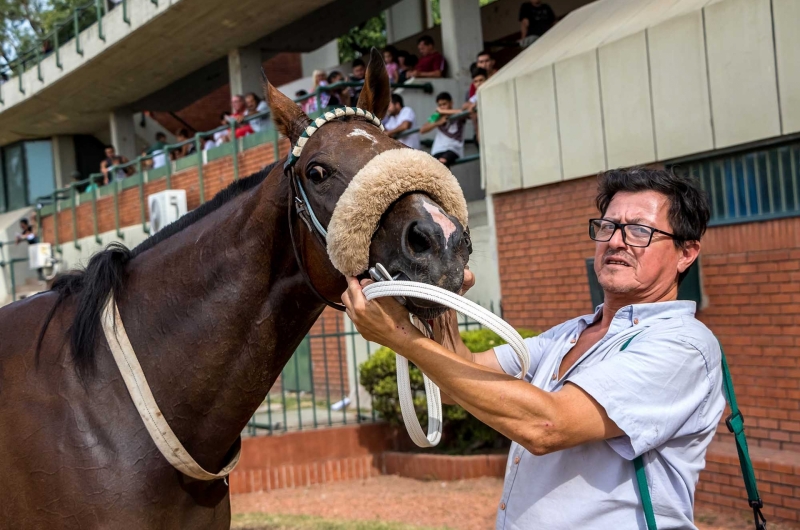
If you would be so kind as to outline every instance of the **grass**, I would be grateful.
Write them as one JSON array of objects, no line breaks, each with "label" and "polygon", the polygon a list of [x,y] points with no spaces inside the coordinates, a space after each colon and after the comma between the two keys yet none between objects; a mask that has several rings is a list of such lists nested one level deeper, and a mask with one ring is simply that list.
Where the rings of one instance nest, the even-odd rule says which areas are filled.
[{"label": "grass", "polygon": [[334,520],[302,515],[278,515],[258,513],[238,514],[233,515],[231,528],[239,530],[447,530],[443,528],[420,527],[396,522],[368,521],[350,521]]}]

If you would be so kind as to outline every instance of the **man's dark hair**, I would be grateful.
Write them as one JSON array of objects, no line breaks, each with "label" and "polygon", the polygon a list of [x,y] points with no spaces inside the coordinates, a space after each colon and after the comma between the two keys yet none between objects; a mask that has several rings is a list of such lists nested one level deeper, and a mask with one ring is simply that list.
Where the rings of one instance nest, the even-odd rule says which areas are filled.
[{"label": "man's dark hair", "polygon": [[342,73],[338,71],[333,71],[331,72],[330,72],[327,78],[328,83],[331,84],[335,81],[332,81],[337,77],[342,76],[340,77],[344,77]]},{"label": "man's dark hair", "polygon": [[478,76],[483,76],[488,78],[488,74],[486,70],[485,69],[476,67],[471,70],[471,77],[474,78]]},{"label": "man's dark hair", "polygon": [[427,45],[431,46],[435,45],[434,40],[431,36],[427,35],[422,35],[417,41],[417,43],[423,43]]},{"label": "man's dark hair", "polygon": [[[598,178],[598,193],[596,199],[596,205],[600,213],[604,216],[615,194],[619,192],[632,192],[655,191],[666,196],[669,202],[668,218],[671,226],[671,232],[675,237],[673,241],[676,247],[681,248],[688,241],[699,241],[705,232],[710,218],[710,208],[707,194],[700,188],[697,181],[688,175],[675,172],[671,169],[651,169],[640,167],[610,170],[600,174]],[[679,284],[688,272],[688,269],[679,276]]]},{"label": "man's dark hair", "polygon": [[489,56],[490,58],[494,58],[493,57],[490,51],[483,49],[485,50],[481,50],[476,56],[476,58],[478,58],[485,55],[485,56]]},{"label": "man's dark hair", "polygon": [[156,140],[159,141],[157,140],[165,141],[167,138],[165,133],[161,132],[157,132],[155,136]]},{"label": "man's dark hair", "polygon": [[439,100],[451,101],[452,103],[452,96],[447,92],[442,92],[437,95],[435,99],[438,103]]},{"label": "man's dark hair", "polygon": [[364,66],[366,66],[364,61],[362,59],[358,58],[357,58],[352,61],[352,65],[351,68],[353,69],[358,66],[366,67]]},{"label": "man's dark hair", "polygon": [[404,102],[402,97],[398,94],[393,94],[392,93],[391,98],[392,103],[397,104],[399,104],[401,108],[402,107],[404,106]]},{"label": "man's dark hair", "polygon": [[115,150],[115,147],[113,145],[109,144],[105,145],[104,149],[110,149]]},{"label": "man's dark hair", "polygon": [[29,222],[28,218],[21,218],[19,221],[19,223],[24,224],[27,226],[30,226],[30,222]]}]

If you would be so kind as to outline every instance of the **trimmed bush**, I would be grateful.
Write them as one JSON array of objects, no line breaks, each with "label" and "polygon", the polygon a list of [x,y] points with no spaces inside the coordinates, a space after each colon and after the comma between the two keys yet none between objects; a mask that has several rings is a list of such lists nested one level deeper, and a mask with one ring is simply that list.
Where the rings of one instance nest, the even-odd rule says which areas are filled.
[{"label": "trimmed bush", "polygon": [[[459,405],[443,405],[443,438],[437,449],[443,452],[454,454],[468,454],[502,449],[508,446],[509,442],[504,436],[475,418]],[[360,382],[373,398],[373,409],[392,425],[402,426],[402,417],[398,396],[395,352],[383,346],[360,366]],[[506,342],[488,328],[461,332],[461,336],[466,346],[473,352],[483,352]],[[416,414],[423,428],[427,429],[427,402],[425,398],[423,376],[418,368],[410,364],[410,380]],[[527,330],[517,330],[525,338],[536,336],[538,333]]]}]

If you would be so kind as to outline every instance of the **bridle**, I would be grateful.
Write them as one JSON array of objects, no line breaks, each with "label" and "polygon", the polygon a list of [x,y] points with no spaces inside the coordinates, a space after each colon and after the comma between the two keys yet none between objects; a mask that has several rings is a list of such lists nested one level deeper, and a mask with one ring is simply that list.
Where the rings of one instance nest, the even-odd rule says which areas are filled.
[{"label": "bridle", "polygon": [[327,245],[327,230],[322,225],[314,211],[295,169],[295,165],[300,156],[305,145],[310,137],[324,124],[351,116],[363,117],[369,122],[384,130],[379,118],[372,113],[356,107],[350,107],[344,106],[325,113],[308,125],[293,147],[284,165],[284,173],[290,182],[288,217],[290,236],[295,257],[304,280],[315,296],[328,306],[340,311],[345,311],[344,305],[329,300],[316,289],[312,282],[302,258],[299,246],[293,228],[296,217],[300,218],[305,224],[310,232],[316,236],[325,249]]}]

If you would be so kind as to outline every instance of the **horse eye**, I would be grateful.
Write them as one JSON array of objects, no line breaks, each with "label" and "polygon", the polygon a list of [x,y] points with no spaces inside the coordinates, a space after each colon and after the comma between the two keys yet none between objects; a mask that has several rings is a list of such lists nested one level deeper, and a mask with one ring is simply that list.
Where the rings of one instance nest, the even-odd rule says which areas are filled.
[{"label": "horse eye", "polygon": [[327,178],[328,174],[327,170],[321,166],[315,165],[310,168],[306,173],[308,178],[315,182],[320,182]]}]

